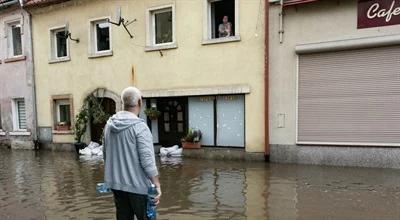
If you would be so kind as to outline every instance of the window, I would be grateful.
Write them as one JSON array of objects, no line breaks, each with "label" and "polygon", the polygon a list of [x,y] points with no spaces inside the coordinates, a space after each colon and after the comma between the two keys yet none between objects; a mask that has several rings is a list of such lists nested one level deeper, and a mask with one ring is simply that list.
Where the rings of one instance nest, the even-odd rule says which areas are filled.
[{"label": "window", "polygon": [[170,5],[166,6],[149,9],[148,12],[149,19],[148,26],[148,36],[147,42],[148,46],[160,46],[171,45],[175,43],[175,36],[174,7]]},{"label": "window", "polygon": [[57,59],[64,58],[68,57],[68,40],[66,34],[67,34],[66,31],[65,27],[61,27],[63,28],[53,29],[51,31],[51,39],[52,47],[51,45],[52,51],[52,59]]},{"label": "window", "polygon": [[204,35],[205,40],[213,39],[228,40],[232,40],[232,38],[238,38],[239,34],[239,15],[238,11],[239,4],[239,0],[205,0],[206,2],[205,9],[206,13],[205,17],[206,21],[205,23],[206,25]]},{"label": "window", "polygon": [[25,102],[23,98],[19,99],[14,99],[13,102],[13,120],[14,130],[26,130],[27,128],[26,117],[26,113]]},{"label": "window", "polygon": [[98,53],[99,53],[111,51],[111,47],[110,24],[104,19],[101,20],[91,21],[92,30],[91,32],[92,34],[92,43],[93,51],[91,52]]},{"label": "window", "polygon": [[55,130],[62,131],[71,130],[71,116],[72,118],[71,109],[71,100],[66,98],[64,99],[65,98],[61,99],[53,99],[54,113],[54,118]]},{"label": "window", "polygon": [[14,22],[8,24],[8,32],[7,30],[8,41],[9,57],[23,56],[22,55],[22,45],[21,30],[21,26],[20,22]]}]

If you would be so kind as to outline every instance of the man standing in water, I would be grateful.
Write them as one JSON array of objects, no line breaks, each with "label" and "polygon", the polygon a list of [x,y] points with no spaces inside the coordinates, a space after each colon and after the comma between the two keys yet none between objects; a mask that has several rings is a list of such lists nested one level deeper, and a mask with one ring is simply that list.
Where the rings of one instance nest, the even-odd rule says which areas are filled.
[{"label": "man standing in water", "polygon": [[147,193],[151,183],[155,185],[158,191],[158,195],[155,200],[158,205],[161,194],[161,191],[155,159],[152,135],[149,129],[142,119],[138,118],[139,113],[142,105],[141,91],[134,87],[127,87],[121,94],[124,110],[117,113],[109,119],[104,129],[104,158],[105,164],[104,173],[104,183],[113,190],[115,203],[117,220],[122,220],[133,219],[134,214],[138,220],[142,220],[147,219],[146,215],[147,201]]}]

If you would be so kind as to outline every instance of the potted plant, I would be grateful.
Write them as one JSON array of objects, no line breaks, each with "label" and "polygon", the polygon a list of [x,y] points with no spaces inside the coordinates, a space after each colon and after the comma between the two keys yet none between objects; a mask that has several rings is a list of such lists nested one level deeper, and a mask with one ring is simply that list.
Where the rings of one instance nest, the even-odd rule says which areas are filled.
[{"label": "potted plant", "polygon": [[56,130],[59,131],[66,131],[70,130],[70,124],[71,123],[67,122],[63,121],[65,122],[59,122],[56,126]]},{"label": "potted plant", "polygon": [[200,130],[196,129],[189,129],[188,134],[187,132],[186,136],[181,139],[182,147],[182,148],[187,149],[197,149],[201,148],[200,140],[202,135]]},{"label": "potted plant", "polygon": [[79,155],[79,149],[84,149],[87,145],[81,141],[86,131],[88,122],[92,118],[94,123],[102,123],[106,122],[109,117],[109,115],[105,112],[104,111],[100,101],[98,100],[99,99],[92,94],[85,98],[80,111],[76,117],[74,127],[75,141],[76,139],[75,146],[76,151]]},{"label": "potted plant", "polygon": [[159,111],[154,107],[151,107],[146,109],[145,108],[144,112],[146,116],[150,118],[150,120],[155,120],[160,116],[161,112]]}]

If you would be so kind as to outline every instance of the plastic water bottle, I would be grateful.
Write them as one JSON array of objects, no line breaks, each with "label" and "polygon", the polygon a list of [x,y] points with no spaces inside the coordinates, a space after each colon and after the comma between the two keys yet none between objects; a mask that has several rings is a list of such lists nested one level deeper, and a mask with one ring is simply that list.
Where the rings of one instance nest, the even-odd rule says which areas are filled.
[{"label": "plastic water bottle", "polygon": [[155,203],[155,197],[157,197],[158,193],[158,192],[154,184],[151,184],[151,185],[148,190],[148,196],[147,211],[146,213],[149,220],[155,220],[156,218],[157,213],[156,209],[157,205]]},{"label": "plastic water bottle", "polygon": [[99,193],[107,193],[111,192],[111,189],[107,187],[105,183],[97,183],[96,187],[96,191]]}]

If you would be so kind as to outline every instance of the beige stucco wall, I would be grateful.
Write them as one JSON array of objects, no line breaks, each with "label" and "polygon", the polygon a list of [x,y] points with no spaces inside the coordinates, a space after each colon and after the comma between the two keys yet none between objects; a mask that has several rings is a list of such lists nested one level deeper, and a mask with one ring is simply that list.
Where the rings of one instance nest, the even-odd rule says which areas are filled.
[{"label": "beige stucco wall", "polygon": [[[277,5],[271,5],[270,12],[270,107],[270,144],[294,145],[296,141],[296,99],[297,57],[295,50],[295,45],[302,44],[351,39],[365,37],[371,37],[395,34],[400,34],[400,30],[399,25],[364,29],[357,29],[357,0],[339,1],[322,0],[317,2],[291,7],[285,8],[284,25],[284,39],[282,44],[279,43],[279,15],[280,7]],[[278,128],[278,114],[282,113],[286,115],[285,128]]]},{"label": "beige stucco wall", "polygon": [[[33,11],[33,30],[38,110],[38,120],[39,126],[51,126],[52,122],[50,103],[51,95],[73,94],[74,104],[74,112],[78,112],[84,97],[97,87],[104,87],[117,93],[127,86],[132,85],[132,68],[134,68],[136,86],[144,90],[234,85],[239,84],[249,84],[252,92],[246,96],[246,140],[246,150],[250,152],[263,152],[264,148],[263,67],[264,57],[263,4],[256,0],[240,0],[240,42],[236,42],[208,45],[202,45],[203,29],[203,0],[190,1],[186,0],[169,1],[165,0],[97,1],[80,0]],[[162,58],[158,51],[150,52],[145,52],[144,48],[146,40],[146,9],[152,7],[174,3],[176,15],[176,36],[178,48],[164,51]],[[106,16],[115,17],[116,6],[121,6],[123,17],[129,20],[138,19],[129,28],[135,37],[131,39],[122,27],[112,26],[112,38],[113,56],[93,59],[88,59],[89,19]],[[48,63],[50,47],[49,28],[65,24],[69,21],[69,27],[73,38],[80,37],[81,43],[70,42],[70,49],[71,61],[52,64]],[[64,136],[53,135],[54,142],[73,142],[73,135]]]}]

